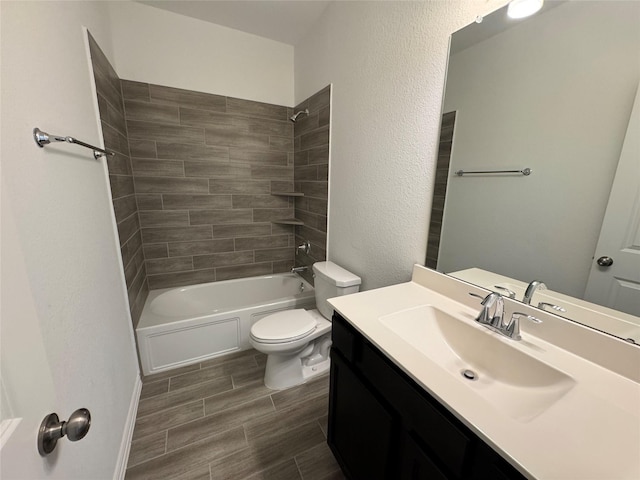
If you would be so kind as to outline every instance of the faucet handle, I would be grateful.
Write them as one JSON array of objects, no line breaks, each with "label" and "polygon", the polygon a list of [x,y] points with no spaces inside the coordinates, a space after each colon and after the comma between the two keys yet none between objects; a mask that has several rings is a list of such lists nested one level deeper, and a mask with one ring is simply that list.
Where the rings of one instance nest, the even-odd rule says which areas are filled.
[{"label": "faucet handle", "polygon": [[[469,292],[469,295],[482,299],[481,304],[483,308],[476,320],[477,321],[482,324],[491,326],[498,329],[502,327],[504,310],[504,302],[502,297],[499,293],[491,292],[484,297],[474,293]],[[491,309],[495,306],[493,316],[491,313]]]},{"label": "faucet handle", "polygon": [[509,323],[505,328],[507,336],[515,340],[521,340],[520,329],[520,318],[524,317],[533,322],[538,324],[542,323],[542,320],[536,317],[526,313],[520,312],[514,312]]},{"label": "faucet handle", "polygon": [[515,299],[516,295],[517,294],[513,291],[505,287],[497,285],[494,285],[494,288],[504,291],[508,296],[509,298],[514,299]]},{"label": "faucet handle", "polygon": [[526,313],[520,312],[514,312],[512,315],[512,320],[517,319],[524,317],[533,322],[539,324],[544,322],[540,319],[536,317]]},{"label": "faucet handle", "polygon": [[558,312],[566,312],[566,309],[560,306],[556,305],[546,302],[539,302],[538,304],[538,308],[539,308],[544,311],[545,311],[547,307]]},{"label": "faucet handle", "polygon": [[301,244],[296,247],[295,253],[297,256],[299,252],[304,252],[305,254],[309,254],[311,250],[311,246],[310,241],[306,240]]}]

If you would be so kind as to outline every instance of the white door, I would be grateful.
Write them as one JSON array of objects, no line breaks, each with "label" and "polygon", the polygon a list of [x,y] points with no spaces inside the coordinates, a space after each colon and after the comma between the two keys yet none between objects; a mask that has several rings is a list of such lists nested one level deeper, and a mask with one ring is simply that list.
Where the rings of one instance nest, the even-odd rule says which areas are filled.
[{"label": "white door", "polygon": [[2,386],[2,402],[0,406],[3,427],[18,424],[13,432],[8,432],[3,428],[0,436],[3,444],[0,451],[0,477],[4,479],[25,478],[34,479],[47,477],[46,472],[55,462],[55,457],[47,461],[38,455],[36,433],[41,422],[46,414],[54,412],[55,397],[52,379],[33,297],[27,275],[24,256],[18,237],[10,203],[11,199],[6,195],[7,190],[2,184],[1,214],[1,263],[0,354],[0,379]]},{"label": "white door", "polygon": [[[3,388],[0,419],[22,418],[16,430],[0,451],[0,479],[107,480],[120,477],[124,470],[140,385],[128,303],[104,160],[96,161],[90,151],[64,142],[38,149],[31,132],[37,126],[50,133],[75,136],[90,143],[100,145],[95,93],[83,24],[99,34],[106,46],[111,40],[106,2],[16,2],[0,0],[1,51],[0,126],[0,199],[0,296],[0,375]],[[63,437],[49,456],[41,457],[37,450],[37,430],[44,417],[53,412],[65,421],[78,408],[90,409],[93,421],[86,437],[74,443]],[[44,49],[58,54],[35,55]]]},{"label": "white door", "polygon": [[585,293],[585,300],[634,315],[640,316],[640,88],[636,96],[611,192]]}]

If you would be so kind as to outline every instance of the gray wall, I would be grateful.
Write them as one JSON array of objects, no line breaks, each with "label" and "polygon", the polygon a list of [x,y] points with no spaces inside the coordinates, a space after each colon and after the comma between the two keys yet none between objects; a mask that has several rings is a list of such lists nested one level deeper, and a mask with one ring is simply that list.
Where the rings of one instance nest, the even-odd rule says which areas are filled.
[{"label": "gray wall", "polygon": [[[331,89],[329,85],[296,106],[295,112],[309,108],[309,115],[301,115],[295,124],[294,135],[295,157],[295,167],[294,171],[295,191],[304,193],[304,197],[295,197],[295,217],[304,222],[304,225],[295,227],[296,246],[307,240],[311,243],[311,249],[309,254],[298,253],[296,257],[296,266],[305,265],[310,267],[314,262],[326,260],[327,228],[327,209],[328,187],[330,107]],[[310,269],[304,275],[307,280],[312,281]]]},{"label": "gray wall", "polygon": [[94,39],[89,34],[89,42],[102,130],[106,148],[117,154],[107,158],[107,162],[114,210],[118,233],[131,316],[135,329],[149,290],[142,247],[142,239],[137,204],[135,195],[133,177],[124,112],[124,104],[118,76],[108,60]]},{"label": "gray wall", "polygon": [[137,82],[122,81],[125,104],[125,113],[131,151],[134,182],[138,205],[149,287],[153,289],[186,285],[288,271],[293,265],[293,226],[272,223],[273,220],[293,217],[293,201],[290,197],[271,195],[271,191],[293,191],[293,123],[288,120],[291,108]]}]

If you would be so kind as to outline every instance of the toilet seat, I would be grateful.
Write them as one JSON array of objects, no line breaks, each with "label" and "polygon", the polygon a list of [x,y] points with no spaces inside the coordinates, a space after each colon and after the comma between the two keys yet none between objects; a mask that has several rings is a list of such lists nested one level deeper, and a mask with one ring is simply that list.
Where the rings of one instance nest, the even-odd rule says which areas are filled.
[{"label": "toilet seat", "polygon": [[251,329],[251,337],[258,342],[265,343],[274,344],[294,341],[305,337],[311,334],[317,327],[317,322],[313,316],[303,309],[296,309],[294,310],[287,310],[270,315],[261,319],[254,324]]}]

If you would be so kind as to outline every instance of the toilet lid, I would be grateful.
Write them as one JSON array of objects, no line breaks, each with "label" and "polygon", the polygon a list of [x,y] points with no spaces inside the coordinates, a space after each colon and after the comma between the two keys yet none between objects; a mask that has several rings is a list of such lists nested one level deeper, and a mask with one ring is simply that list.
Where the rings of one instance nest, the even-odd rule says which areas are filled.
[{"label": "toilet lid", "polygon": [[290,340],[301,338],[309,334],[316,328],[317,324],[316,320],[304,309],[297,309],[293,310],[287,310],[270,315],[261,319],[254,324],[251,329],[251,334],[255,339],[271,342]]}]

